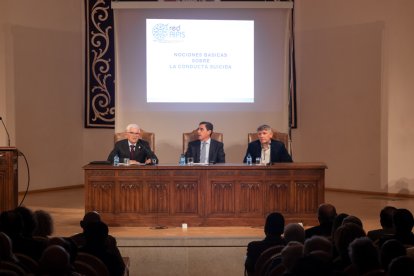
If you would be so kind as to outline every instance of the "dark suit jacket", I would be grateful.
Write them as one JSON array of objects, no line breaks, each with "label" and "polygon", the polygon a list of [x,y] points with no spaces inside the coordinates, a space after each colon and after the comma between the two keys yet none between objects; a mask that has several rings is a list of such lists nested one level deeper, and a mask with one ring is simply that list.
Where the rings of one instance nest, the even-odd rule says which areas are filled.
[{"label": "dark suit jacket", "polygon": [[[271,163],[280,162],[292,162],[292,158],[291,157],[287,151],[283,143],[272,139],[270,144],[271,150],[270,156],[271,158]],[[259,140],[256,140],[248,144],[248,146],[246,154],[244,158],[244,163],[246,162],[246,158],[249,153],[252,157],[253,163],[257,157],[261,157],[261,150],[262,152],[261,144]]]},{"label": "dark suit jacket", "polygon": [[[158,164],[158,159],[155,154],[151,151],[149,144],[145,141],[141,139],[139,139],[135,148],[135,152],[133,160],[135,160],[141,163],[143,163],[148,159],[152,158],[156,158]],[[130,150],[129,146],[128,141],[126,138],[115,143],[114,149],[112,150],[107,159],[108,161],[113,162],[114,157],[117,153],[119,157],[122,163],[124,158],[130,158]]]},{"label": "dark suit jacket", "polygon": [[[225,163],[225,155],[223,147],[223,143],[220,142],[212,139],[210,140],[209,155],[209,163]],[[200,153],[201,141],[199,140],[194,140],[196,141],[189,142],[188,145],[187,151],[185,154],[186,158],[191,157],[193,157],[195,163],[199,163],[200,161]]]},{"label": "dark suit jacket", "polygon": [[325,223],[323,224],[317,225],[309,228],[305,230],[305,238],[307,239],[313,236],[318,236],[331,237],[332,235],[332,223]]}]

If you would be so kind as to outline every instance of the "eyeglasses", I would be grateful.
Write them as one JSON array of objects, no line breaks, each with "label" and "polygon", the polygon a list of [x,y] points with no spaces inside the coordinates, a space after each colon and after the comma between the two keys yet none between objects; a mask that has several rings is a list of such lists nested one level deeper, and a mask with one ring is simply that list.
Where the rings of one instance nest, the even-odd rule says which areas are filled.
[{"label": "eyeglasses", "polygon": [[132,132],[128,132],[129,134],[134,135],[139,135],[141,133],[137,132],[138,133]]}]

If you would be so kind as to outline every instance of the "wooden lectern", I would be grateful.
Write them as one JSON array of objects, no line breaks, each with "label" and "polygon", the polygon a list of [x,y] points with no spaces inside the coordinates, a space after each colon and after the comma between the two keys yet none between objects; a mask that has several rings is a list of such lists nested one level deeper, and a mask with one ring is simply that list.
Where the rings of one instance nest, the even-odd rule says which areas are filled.
[{"label": "wooden lectern", "polygon": [[17,207],[18,201],[18,152],[17,148],[13,147],[0,147],[0,212],[13,209]]}]

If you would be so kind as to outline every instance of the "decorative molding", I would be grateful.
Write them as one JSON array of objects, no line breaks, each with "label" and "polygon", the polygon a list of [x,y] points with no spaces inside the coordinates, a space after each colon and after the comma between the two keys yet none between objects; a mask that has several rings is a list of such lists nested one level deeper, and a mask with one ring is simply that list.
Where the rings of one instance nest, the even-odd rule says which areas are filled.
[{"label": "decorative molding", "polygon": [[115,122],[115,86],[114,82],[115,78],[114,31],[113,13],[110,0],[85,0],[86,32],[86,59],[85,64],[86,68],[85,105],[85,128],[114,128]]}]

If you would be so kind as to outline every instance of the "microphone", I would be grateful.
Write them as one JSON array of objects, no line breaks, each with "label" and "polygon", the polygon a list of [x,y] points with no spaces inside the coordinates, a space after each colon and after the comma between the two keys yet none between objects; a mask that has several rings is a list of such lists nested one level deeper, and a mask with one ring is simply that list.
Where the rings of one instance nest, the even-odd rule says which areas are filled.
[{"label": "microphone", "polygon": [[0,115],[0,120],[2,123],[6,132],[8,140],[8,146],[9,148],[11,144],[10,141],[10,136],[7,129],[6,125],[5,125],[3,120],[1,116]]},{"label": "microphone", "polygon": [[151,159],[156,157],[155,156],[155,155],[144,143],[143,144],[141,139],[139,139],[138,142],[138,146],[139,150],[141,147]]}]

